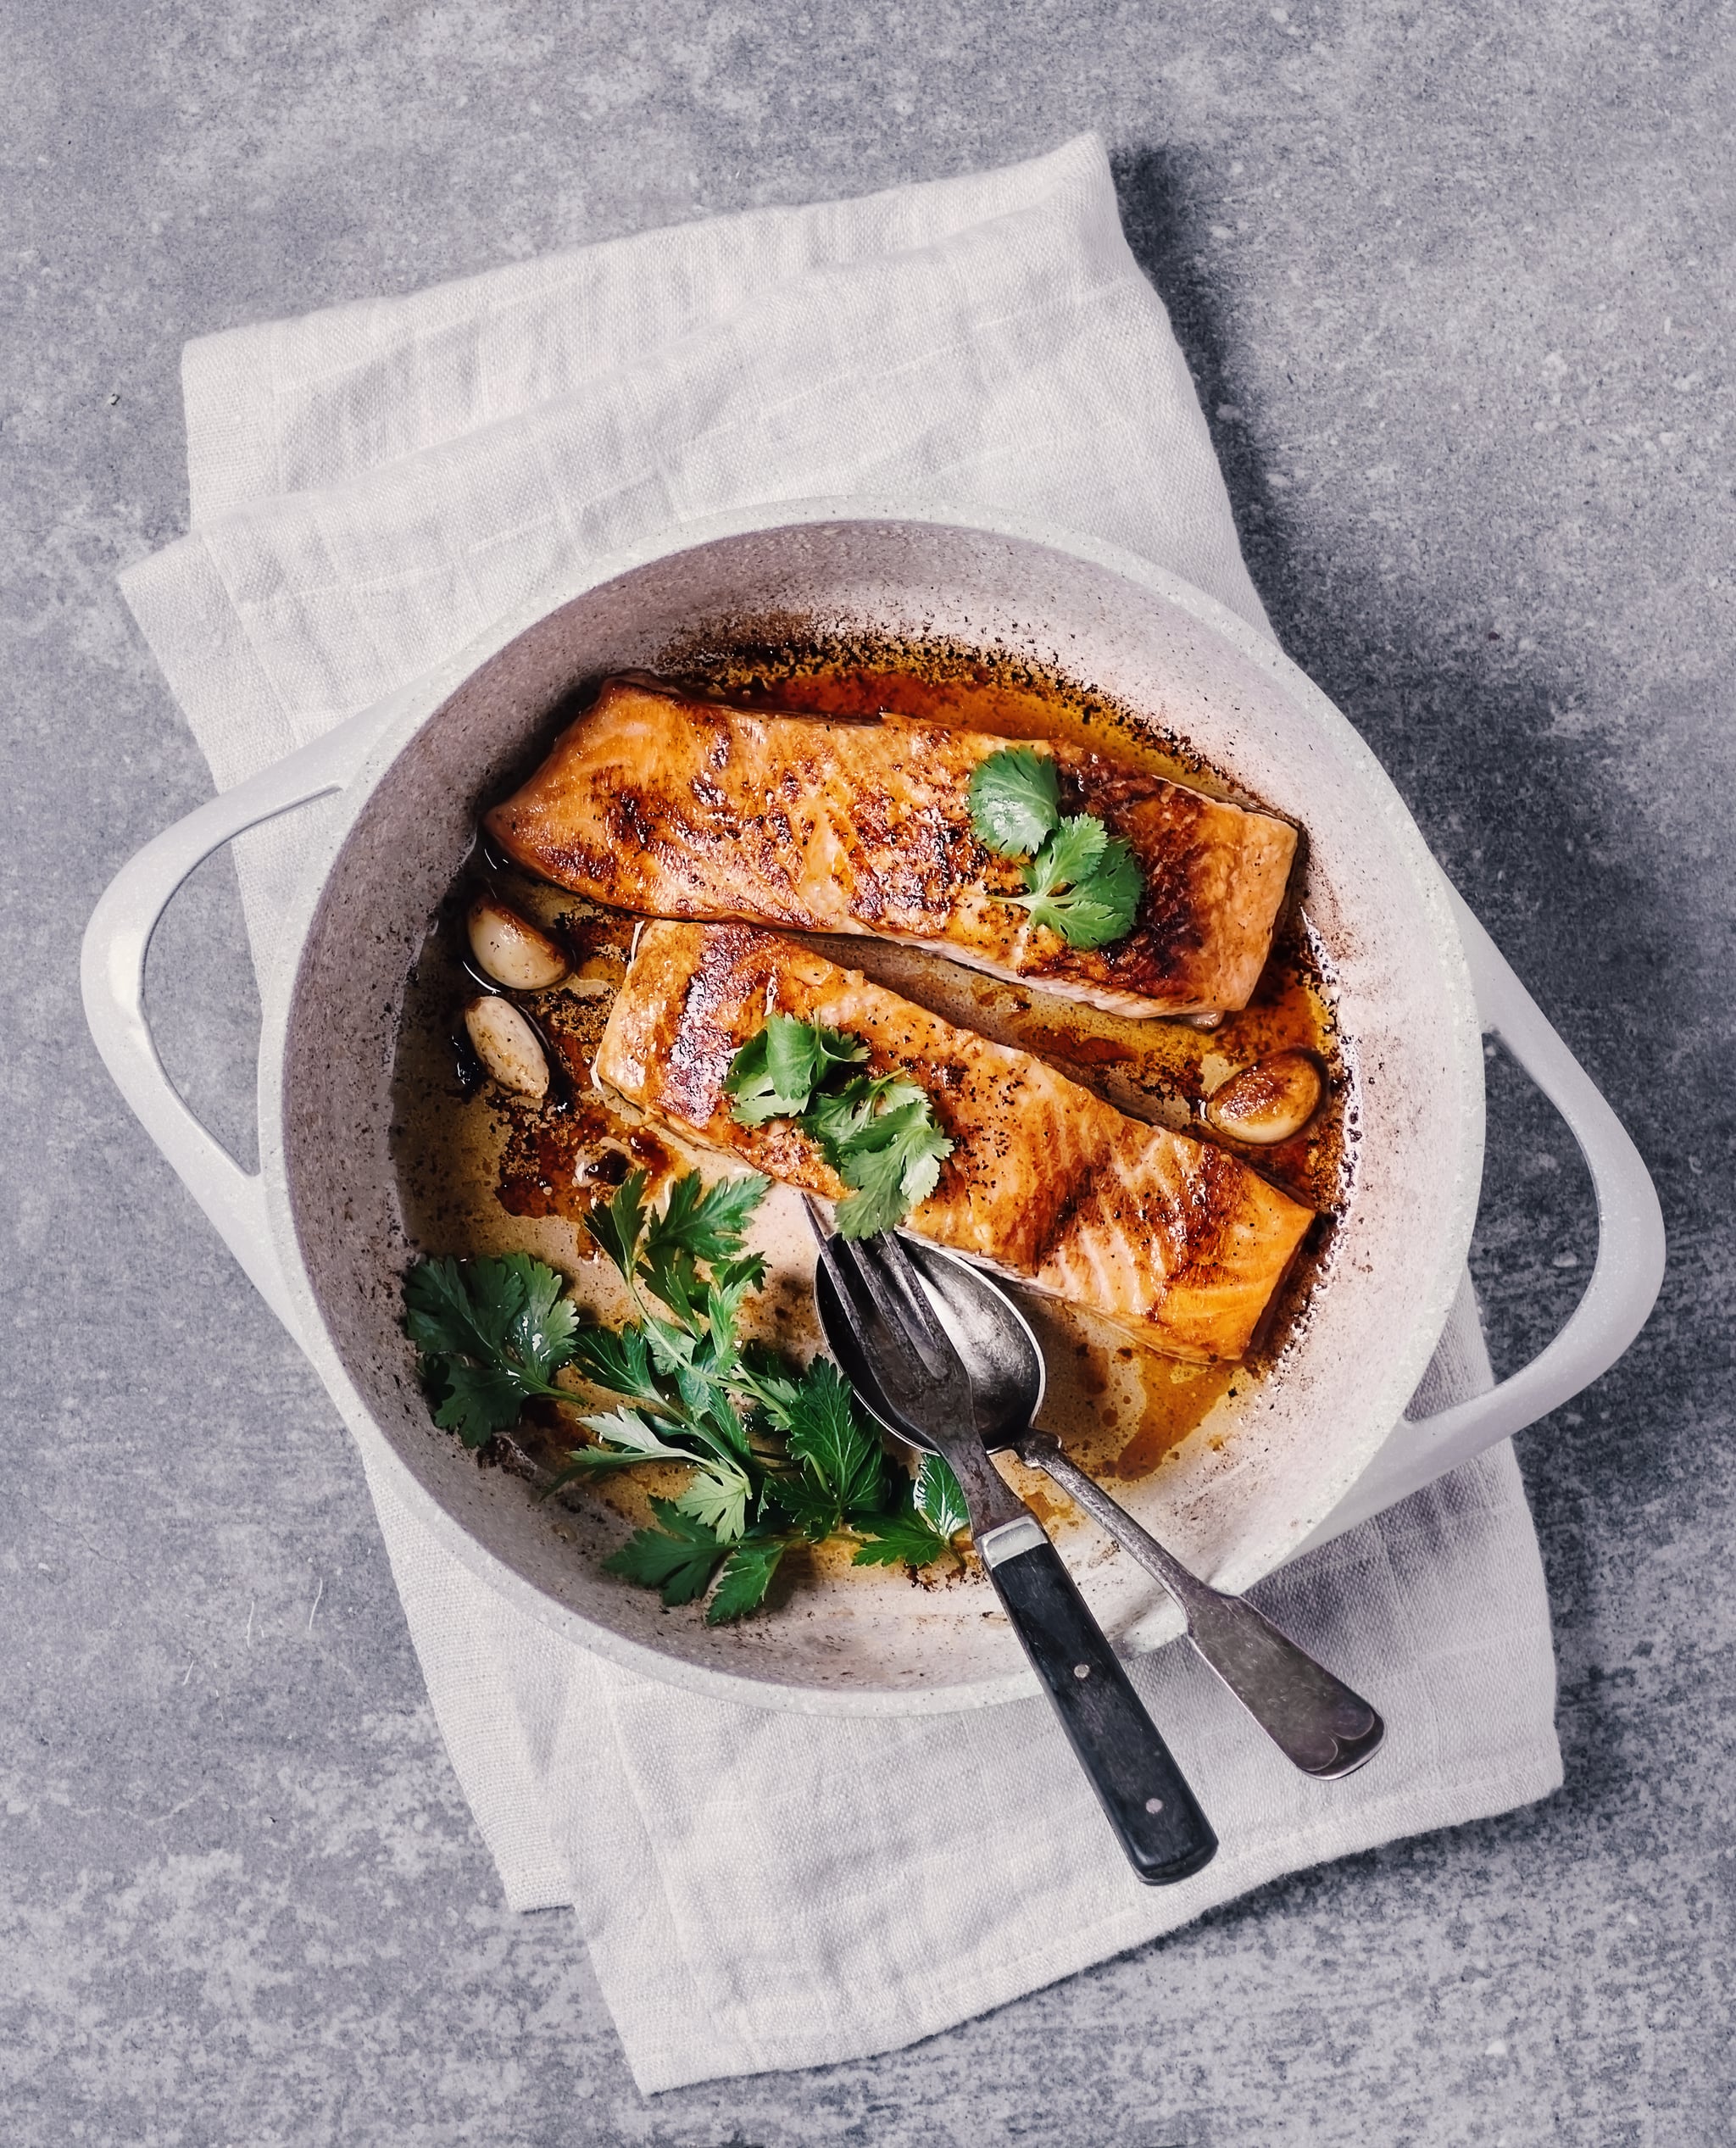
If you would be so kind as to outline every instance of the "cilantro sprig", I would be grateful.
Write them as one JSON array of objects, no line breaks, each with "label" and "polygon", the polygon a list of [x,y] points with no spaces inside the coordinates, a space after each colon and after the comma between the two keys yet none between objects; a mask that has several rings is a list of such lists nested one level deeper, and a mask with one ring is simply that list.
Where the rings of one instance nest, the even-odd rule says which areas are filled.
[{"label": "cilantro sprig", "polygon": [[1010,899],[1029,910],[1034,922],[1056,929],[1073,948],[1098,949],[1124,935],[1134,921],[1143,883],[1129,844],[1123,839],[1110,836],[1101,820],[1081,814],[1063,819],[1026,869],[1028,893]]},{"label": "cilantro sprig", "polygon": [[1001,856],[1023,857],[1038,851],[1060,820],[1058,774],[1054,760],[1028,748],[1015,747],[1000,750],[980,762],[971,776],[968,795],[974,831],[986,847]]},{"label": "cilantro sprig", "polygon": [[968,1519],[953,1473],[935,1456],[899,1496],[879,1440],[861,1420],[847,1383],[826,1359],[798,1369],[739,1334],[743,1301],[764,1281],[764,1258],[745,1252],[745,1232],[769,1183],[756,1174],[705,1184],[696,1172],[676,1178],[661,1207],[648,1200],[647,1175],[637,1171],[587,1221],[592,1236],[623,1277],[636,1317],[619,1330],[583,1323],[556,1272],[522,1253],[468,1261],[424,1260],[405,1277],[406,1329],[420,1350],[437,1421],[476,1448],[515,1423],[531,1400],[580,1403],[565,1372],[616,1398],[614,1408],[581,1416],[590,1442],[574,1450],[544,1494],[615,1471],[651,1464],[690,1471],[676,1496],[651,1499],[652,1519],[604,1563],[608,1571],[659,1591],[670,1607],[709,1597],[707,1622],[726,1623],[760,1605],[787,1551],[842,1534],[856,1542],[855,1563],[926,1566],[949,1555]]},{"label": "cilantro sprig", "polygon": [[849,1189],[837,1212],[837,1227],[844,1237],[866,1237],[896,1227],[937,1185],[941,1163],[954,1145],[937,1123],[928,1094],[918,1086],[899,1077],[854,1071],[869,1059],[868,1046],[851,1033],[776,1013],[736,1052],[723,1086],[737,1122],[755,1127],[775,1117],[791,1117],[814,1138]]},{"label": "cilantro sprig", "polygon": [[866,1044],[849,1033],[776,1014],[735,1055],[725,1087],[733,1099],[732,1115],[743,1126],[758,1126],[776,1116],[797,1116],[805,1109],[814,1088],[825,1083],[834,1070],[861,1064],[869,1057]]},{"label": "cilantro sprig", "polygon": [[1061,815],[1055,763],[1028,748],[1011,747],[989,755],[974,771],[968,792],[973,829],[982,844],[998,855],[1025,859],[1026,893],[1003,898],[1027,909],[1034,922],[1059,932],[1071,946],[1088,950],[1101,948],[1126,935],[1135,921],[1143,891],[1142,876],[1129,844],[1093,815]]}]

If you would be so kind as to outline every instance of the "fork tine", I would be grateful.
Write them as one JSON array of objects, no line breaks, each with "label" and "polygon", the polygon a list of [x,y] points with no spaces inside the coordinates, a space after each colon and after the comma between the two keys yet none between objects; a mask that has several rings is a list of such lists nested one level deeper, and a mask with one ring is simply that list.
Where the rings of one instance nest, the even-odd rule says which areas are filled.
[{"label": "fork tine", "polygon": [[898,1290],[894,1288],[871,1250],[871,1242],[839,1239],[829,1249],[838,1267],[848,1266],[858,1282],[858,1296],[865,1289],[882,1326],[893,1335],[904,1351],[931,1371],[921,1337]]},{"label": "fork tine", "polygon": [[901,1298],[912,1315],[931,1352],[941,1359],[954,1349],[950,1338],[938,1320],[917,1271],[897,1232],[889,1230],[873,1241],[876,1254],[894,1275]]},{"label": "fork tine", "polygon": [[[875,1240],[852,1241],[833,1233],[821,1239],[821,1262],[839,1291],[858,1333],[872,1326],[886,1338],[900,1361],[899,1369],[904,1377],[919,1383],[941,1377],[946,1366],[915,1321],[902,1294],[871,1251]],[[818,1221],[810,1211],[810,1223]]]},{"label": "fork tine", "polygon": [[883,1317],[898,1328],[907,1348],[912,1351],[932,1379],[943,1379],[958,1361],[950,1341],[934,1321],[927,1300],[906,1256],[899,1262],[888,1257],[888,1249],[895,1243],[889,1234],[879,1234],[853,1247],[857,1263],[873,1292]]},{"label": "fork tine", "polygon": [[935,1384],[935,1377],[915,1349],[903,1322],[887,1318],[887,1311],[854,1251],[829,1246],[820,1258],[841,1299],[851,1333],[873,1364],[879,1381],[898,1407],[909,1414]]}]

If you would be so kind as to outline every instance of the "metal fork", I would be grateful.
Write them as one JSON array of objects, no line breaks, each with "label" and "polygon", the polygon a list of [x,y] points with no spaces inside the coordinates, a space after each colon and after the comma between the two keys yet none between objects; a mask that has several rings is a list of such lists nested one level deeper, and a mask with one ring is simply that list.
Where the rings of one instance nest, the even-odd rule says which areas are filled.
[{"label": "metal fork", "polygon": [[1149,1884],[1173,1883],[1200,1869],[1216,1851],[1216,1835],[1113,1650],[1037,1518],[995,1469],[975,1425],[970,1377],[959,1352],[938,1322],[897,1234],[849,1241],[829,1233],[812,1200],[806,1206],[819,1243],[819,1259],[850,1324],[851,1333],[901,1418],[950,1463],[965,1495],[973,1539],[1000,1601],[1137,1875]]}]

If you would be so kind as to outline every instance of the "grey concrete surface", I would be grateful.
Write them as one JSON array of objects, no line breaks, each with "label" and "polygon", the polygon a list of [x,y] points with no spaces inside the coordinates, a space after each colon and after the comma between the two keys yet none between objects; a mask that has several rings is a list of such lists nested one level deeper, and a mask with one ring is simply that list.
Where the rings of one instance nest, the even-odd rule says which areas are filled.
[{"label": "grey concrete surface", "polygon": [[[1252,2144],[1708,2144],[1732,2139],[1731,1301],[1733,583],[1733,14],[1709,4],[1117,4],[421,6],[4,0],[0,35],[6,282],[0,431],[4,732],[4,1507],[0,1512],[1,2138],[9,2144],[621,2143],[665,2148],[1054,2142],[1070,2148],[1252,2148]],[[1112,142],[1133,242],[1176,314],[1229,475],[1253,569],[1286,640],[1383,754],[1447,866],[1639,1138],[1664,1195],[1673,1250],[1661,1310],[1621,1367],[1521,1442],[1557,1615],[1566,1789],[1546,1806],[1286,1881],[1161,1943],[914,2050],[867,2063],[639,2099],[566,1917],[510,1917],[441,1753],[352,1455],[322,1394],[105,1083],[76,1007],[76,939],[110,871],[208,790],[203,766],[114,591],[114,572],[184,525],[177,352],[188,335],[739,205],[815,198],[1032,153],[1090,124]],[[1508,1366],[1551,1333],[1582,1286],[1594,1236],[1583,1176],[1559,1127],[1499,1062],[1477,1275]],[[176,907],[152,970],[171,1060],[202,1110],[244,1146],[254,1008],[227,874],[211,867]]]}]

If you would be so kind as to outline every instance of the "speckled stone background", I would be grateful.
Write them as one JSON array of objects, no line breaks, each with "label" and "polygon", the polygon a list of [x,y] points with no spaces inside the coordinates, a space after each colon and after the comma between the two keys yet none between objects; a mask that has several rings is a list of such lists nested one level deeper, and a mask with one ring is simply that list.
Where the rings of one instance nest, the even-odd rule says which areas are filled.
[{"label": "speckled stone background", "polygon": [[[1728,6],[1373,4],[676,5],[178,5],[9,0],[0,9],[4,311],[0,471],[4,688],[3,1449],[0,1572],[0,2134],[8,2144],[643,2143],[645,2148],[912,2148],[1029,2140],[1076,2148],[1269,2148],[1269,2144],[1710,2144],[1734,2138],[1730,1377],[1733,862],[1733,121],[1736,22]],[[77,1012],[76,940],[103,881],[134,847],[207,794],[205,772],[114,587],[114,571],[184,526],[178,352],[187,336],[721,209],[831,196],[1031,154],[1091,124],[1111,142],[1133,243],[1174,311],[1225,463],[1254,573],[1286,642],[1381,752],[1442,859],[1642,1143],[1665,1199],[1672,1260],[1660,1311],[1618,1370],[1521,1442],[1557,1615],[1567,1787],[1548,1806],[1288,1880],[1163,1942],[915,2050],[832,2070],[638,2098],[566,1916],[509,1917],[438,1745],[353,1455],[314,1381],[107,1086]],[[1505,1366],[1545,1339],[1581,1288],[1594,1238],[1583,1171],[1558,1125],[1497,1060],[1487,1201],[1474,1263]],[[153,1002],[176,1075],[222,1135],[247,1151],[254,1005],[227,868],[209,866],[175,906],[153,960]]]}]

